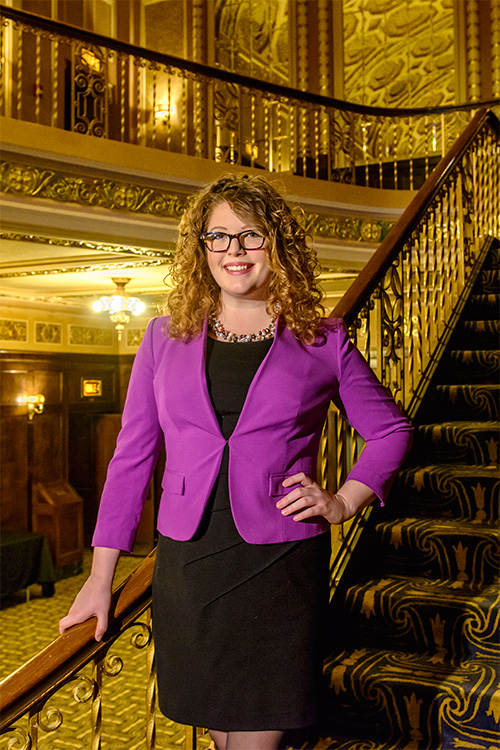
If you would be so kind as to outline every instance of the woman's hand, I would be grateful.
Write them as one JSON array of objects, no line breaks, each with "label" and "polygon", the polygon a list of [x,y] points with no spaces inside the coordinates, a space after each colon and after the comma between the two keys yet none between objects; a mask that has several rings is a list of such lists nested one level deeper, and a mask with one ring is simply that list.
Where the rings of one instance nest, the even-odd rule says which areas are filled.
[{"label": "woman's hand", "polygon": [[373,500],[375,496],[370,488],[355,480],[348,480],[341,489],[342,495],[340,492],[333,494],[324,489],[304,473],[301,472],[285,479],[281,484],[285,487],[301,484],[278,502],[276,506],[285,516],[292,515],[294,521],[300,521],[317,516],[323,516],[330,524],[339,524],[350,519]]},{"label": "woman's hand", "polygon": [[94,616],[97,618],[95,637],[97,641],[101,640],[108,626],[108,616],[110,607],[112,582],[117,562],[121,551],[113,548],[97,547],[94,550],[91,574],[76,597],[66,617],[62,618],[59,623],[59,630],[61,634],[67,629]]},{"label": "woman's hand", "polygon": [[65,630],[78,623],[83,622],[94,616],[97,618],[95,636],[96,642],[101,640],[107,628],[108,622],[108,616],[111,599],[111,591],[110,586],[94,578],[91,574],[76,597],[67,615],[59,621],[59,632],[62,634]]}]

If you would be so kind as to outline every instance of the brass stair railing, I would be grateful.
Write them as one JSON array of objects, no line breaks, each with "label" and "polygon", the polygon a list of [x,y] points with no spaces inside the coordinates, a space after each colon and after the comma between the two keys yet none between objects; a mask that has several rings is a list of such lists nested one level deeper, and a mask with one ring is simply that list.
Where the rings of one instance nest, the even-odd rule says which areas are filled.
[{"label": "brass stair railing", "polygon": [[[69,131],[228,163],[374,187],[415,189],[420,186],[481,104],[393,110],[362,106],[255,79],[139,47],[5,6],[0,8],[0,115]],[[498,98],[482,106],[500,105]]]},{"label": "brass stair railing", "polygon": [[[500,236],[500,123],[493,114],[484,110],[478,112],[429,178],[332,314],[346,320],[352,337],[376,373],[410,417],[414,413],[457,317],[477,276],[490,238]],[[123,632],[133,631],[133,646],[147,650],[147,663],[143,685],[146,696],[141,749],[154,750],[157,746],[157,722],[154,656],[150,625],[151,584],[154,558],[153,554],[115,591],[109,630],[101,644],[93,640],[94,620],[72,628],[1,683],[0,746],[14,750],[42,750],[53,747],[50,740],[64,731],[63,710],[52,705],[58,693],[73,685],[72,695],[65,699],[88,705],[88,729],[79,745],[67,743],[66,747],[100,749],[103,732],[103,683],[120,673],[122,659],[109,651]],[[360,440],[337,413],[332,410],[325,428],[319,462],[321,480],[333,490],[341,483],[361,450]],[[332,572],[333,585],[338,580],[369,513],[369,509],[345,526],[335,541],[336,552]],[[208,742],[198,729],[186,726],[183,739],[186,750],[207,747]]]},{"label": "brass stair railing", "polygon": [[[500,124],[494,114],[482,109],[475,116],[430,176],[332,312],[332,317],[343,318],[349,328],[351,337],[380,379],[410,418],[414,415],[479,271],[489,247],[488,239],[500,236]],[[362,448],[360,438],[333,407],[326,425],[319,461],[319,472],[324,484],[334,492],[342,483]],[[359,516],[340,527],[334,539],[334,560],[331,573],[333,587],[341,576],[351,552],[371,511],[369,506]]]}]

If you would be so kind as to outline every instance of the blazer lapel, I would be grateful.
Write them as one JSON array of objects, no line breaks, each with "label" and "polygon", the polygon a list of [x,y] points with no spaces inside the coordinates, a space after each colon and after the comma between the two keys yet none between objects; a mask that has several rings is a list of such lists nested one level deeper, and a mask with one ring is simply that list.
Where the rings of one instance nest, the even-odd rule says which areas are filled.
[{"label": "blazer lapel", "polygon": [[205,321],[203,330],[199,335],[187,342],[181,340],[171,341],[170,350],[166,362],[167,381],[166,385],[176,397],[175,411],[182,410],[185,418],[211,433],[223,438],[211,401],[206,380],[206,351],[207,325]]}]

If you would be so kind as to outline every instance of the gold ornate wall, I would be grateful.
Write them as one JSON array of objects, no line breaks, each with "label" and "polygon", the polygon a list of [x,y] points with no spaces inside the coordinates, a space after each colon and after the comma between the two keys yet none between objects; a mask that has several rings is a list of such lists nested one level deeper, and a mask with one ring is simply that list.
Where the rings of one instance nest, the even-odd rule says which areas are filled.
[{"label": "gold ornate wall", "polygon": [[389,107],[411,107],[432,106],[455,103],[454,14],[453,0],[344,0],[343,4],[344,30],[344,95],[346,100],[366,105]]},{"label": "gold ornate wall", "polygon": [[290,59],[288,0],[267,0],[263,3],[258,0],[215,0],[214,63],[226,69],[235,70],[248,76],[284,84],[289,83]]},{"label": "gold ornate wall", "polygon": [[500,95],[500,0],[92,0],[4,0],[8,4],[158,51],[235,71],[248,76],[283,84],[362,104],[392,107],[417,107],[485,100]]}]

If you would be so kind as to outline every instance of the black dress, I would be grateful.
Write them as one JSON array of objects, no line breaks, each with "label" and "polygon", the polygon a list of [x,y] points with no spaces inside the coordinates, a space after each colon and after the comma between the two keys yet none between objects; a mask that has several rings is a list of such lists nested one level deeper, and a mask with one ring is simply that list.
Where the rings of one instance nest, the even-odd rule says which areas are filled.
[{"label": "black dress", "polygon": [[[155,642],[160,711],[176,722],[224,731],[286,730],[308,726],[316,721],[322,662],[322,626],[328,599],[329,533],[298,542],[257,545],[247,544],[236,531],[230,506],[228,487],[228,450],[227,445],[219,476],[200,527],[193,539],[182,543],[160,535],[153,581],[153,630]],[[226,343],[209,339],[207,343],[207,382],[212,402],[225,438],[229,438],[235,426],[250,384],[272,342]]]}]

